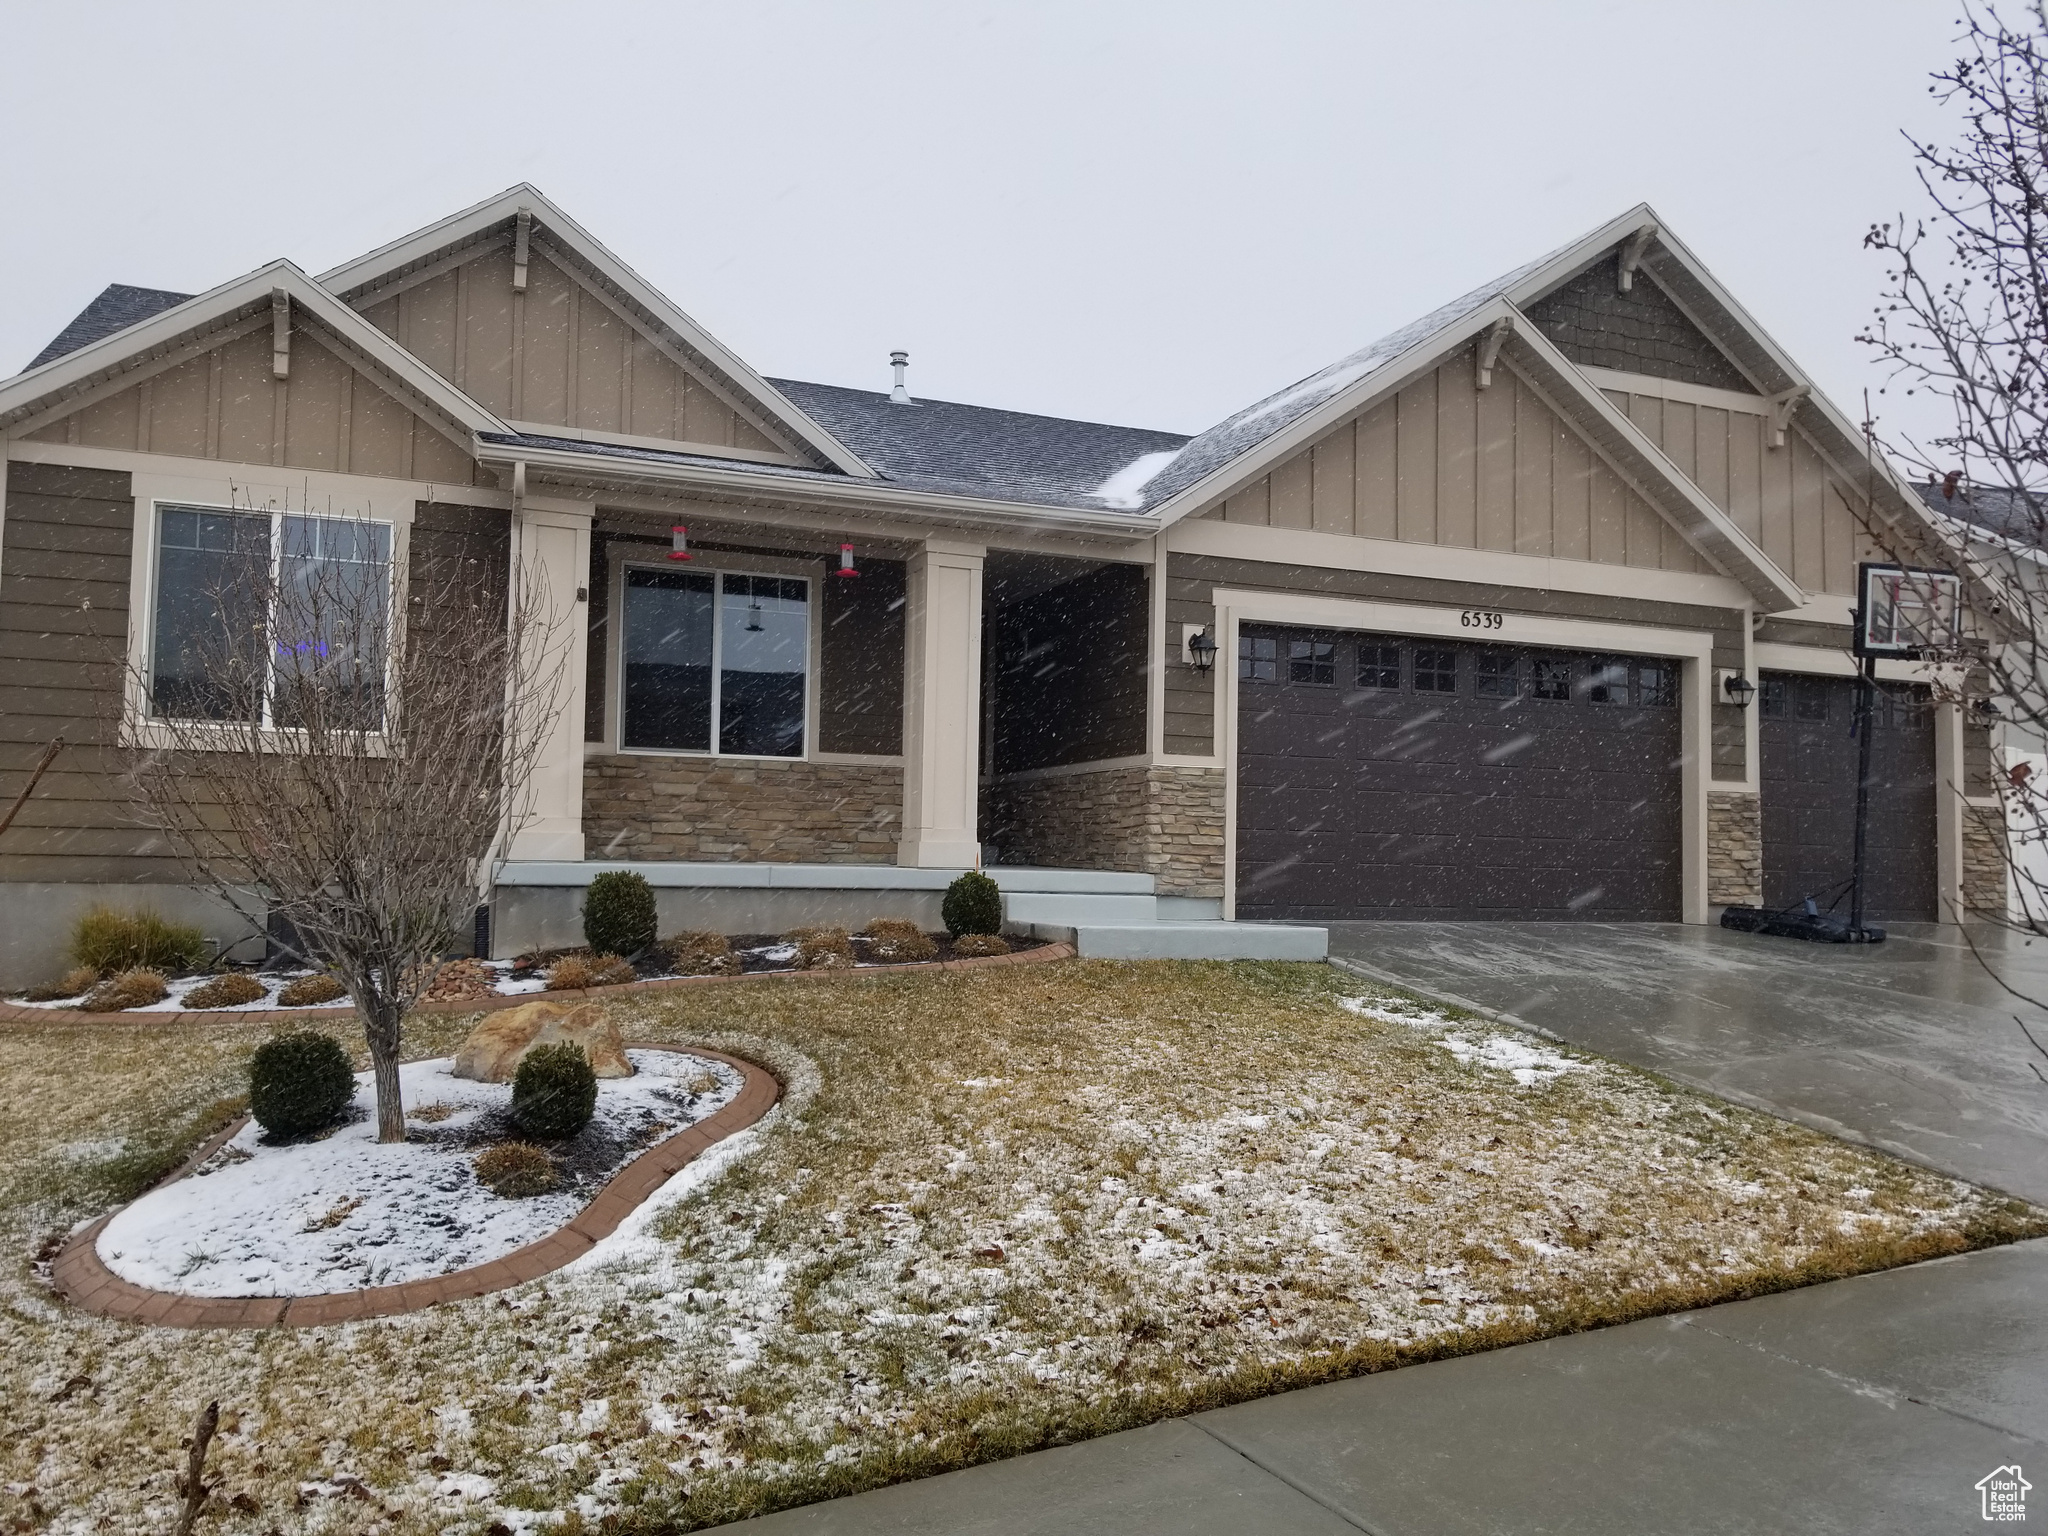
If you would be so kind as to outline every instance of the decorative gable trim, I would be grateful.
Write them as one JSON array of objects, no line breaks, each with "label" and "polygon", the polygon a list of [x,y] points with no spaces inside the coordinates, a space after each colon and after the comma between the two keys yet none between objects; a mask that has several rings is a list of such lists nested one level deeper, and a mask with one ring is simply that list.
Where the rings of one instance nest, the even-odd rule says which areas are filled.
[{"label": "decorative gable trim", "polygon": [[523,184],[320,275],[319,282],[355,306],[376,302],[497,244],[516,242],[521,213],[528,215],[528,250],[548,255],[679,363],[700,377],[732,407],[767,435],[780,440],[817,467],[863,478],[875,478],[875,471],[532,186]]}]

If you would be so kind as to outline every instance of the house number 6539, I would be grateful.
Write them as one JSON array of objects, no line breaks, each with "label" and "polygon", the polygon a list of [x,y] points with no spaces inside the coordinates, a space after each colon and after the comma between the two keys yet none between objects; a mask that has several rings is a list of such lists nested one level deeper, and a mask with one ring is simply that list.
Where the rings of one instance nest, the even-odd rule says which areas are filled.
[{"label": "house number 6539", "polygon": [[1504,627],[1504,615],[1499,611],[1463,610],[1460,614],[1461,627],[1491,630],[1498,630]]}]

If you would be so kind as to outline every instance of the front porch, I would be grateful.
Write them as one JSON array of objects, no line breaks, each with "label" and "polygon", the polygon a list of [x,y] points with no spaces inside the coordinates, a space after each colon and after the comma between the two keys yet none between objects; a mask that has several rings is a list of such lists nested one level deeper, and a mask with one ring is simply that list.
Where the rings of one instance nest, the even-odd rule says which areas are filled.
[{"label": "front porch", "polygon": [[[832,924],[856,930],[875,917],[903,918],[936,931],[944,890],[964,869],[875,865],[531,860],[508,862],[499,875],[490,915],[490,957],[505,959],[527,950],[571,946],[581,943],[580,909],[584,890],[600,871],[628,869],[645,877],[655,891],[661,931],[785,932],[801,926]],[[991,865],[986,871],[1003,892],[1005,930],[1073,943],[1084,958],[1323,960],[1327,953],[1327,930],[1319,927],[1224,921],[1219,900],[1158,895],[1151,874]]]}]

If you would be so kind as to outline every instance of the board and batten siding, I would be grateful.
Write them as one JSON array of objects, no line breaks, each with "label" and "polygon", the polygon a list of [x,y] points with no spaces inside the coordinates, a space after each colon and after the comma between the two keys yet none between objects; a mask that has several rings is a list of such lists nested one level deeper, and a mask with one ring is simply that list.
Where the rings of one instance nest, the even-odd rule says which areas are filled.
[{"label": "board and batten siding", "polygon": [[[1209,757],[1218,750],[1215,716],[1216,681],[1180,664],[1180,639],[1185,625],[1212,626],[1217,618],[1212,595],[1218,587],[1455,608],[1497,609],[1526,614],[1712,633],[1712,667],[1738,670],[1744,666],[1747,611],[1620,597],[1173,553],[1168,557],[1165,644],[1158,661],[1165,674],[1165,752]],[[1742,781],[1746,774],[1746,723],[1744,711],[1718,703],[1712,708],[1712,781]],[[1236,666],[1236,657],[1218,656],[1216,667]]]},{"label": "board and batten siding", "polygon": [[523,295],[514,290],[512,252],[500,241],[453,268],[382,298],[375,289],[354,300],[366,319],[487,409],[509,420],[749,451],[798,463],[708,386],[563,266],[534,251]]},{"label": "board and batten siding", "polygon": [[288,378],[274,378],[268,322],[198,356],[25,433],[28,441],[463,486],[495,483],[455,442],[335,351],[317,331],[298,321],[293,324]]},{"label": "board and batten siding", "polygon": [[1868,535],[1862,494],[1844,485],[1794,425],[1783,448],[1768,448],[1769,420],[1757,412],[1610,388],[1602,392],[1782,570],[1808,591],[1852,595],[1857,562],[1887,558]]},{"label": "board and batten siding", "polygon": [[1506,367],[1496,368],[1490,388],[1476,388],[1474,351],[1470,347],[1345,423],[1205,515],[1229,522],[1694,573],[1713,569],[1672,525],[1620,477],[1535,390]]}]

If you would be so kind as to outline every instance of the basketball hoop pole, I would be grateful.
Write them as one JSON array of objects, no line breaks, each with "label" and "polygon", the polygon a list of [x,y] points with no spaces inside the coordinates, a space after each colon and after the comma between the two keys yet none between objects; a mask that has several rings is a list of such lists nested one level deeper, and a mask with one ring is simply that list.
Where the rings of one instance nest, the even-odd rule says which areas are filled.
[{"label": "basketball hoop pole", "polygon": [[1851,899],[1849,925],[1852,942],[1859,941],[1863,933],[1869,794],[1872,771],[1875,657],[1865,656],[1861,670],[1855,714],[1855,729],[1858,735],[1858,771],[1855,812]]}]

